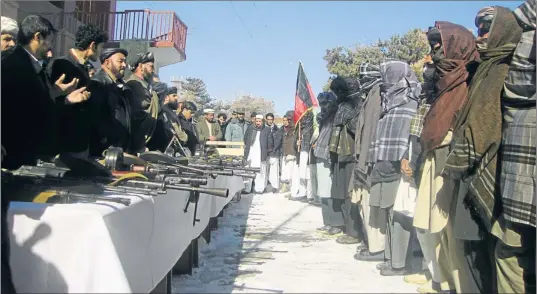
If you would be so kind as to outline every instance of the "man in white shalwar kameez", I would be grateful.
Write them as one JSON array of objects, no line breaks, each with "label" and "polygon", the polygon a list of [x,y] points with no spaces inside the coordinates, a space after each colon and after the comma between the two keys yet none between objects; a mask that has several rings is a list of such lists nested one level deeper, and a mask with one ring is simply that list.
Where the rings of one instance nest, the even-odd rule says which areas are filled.
[{"label": "man in white shalwar kameez", "polygon": [[281,181],[282,185],[280,193],[284,193],[291,192],[286,196],[296,195],[298,194],[299,182],[297,159],[296,135],[295,133],[294,124],[292,120],[294,115],[294,111],[288,111],[283,118],[283,125],[280,129],[282,138],[282,162]]},{"label": "man in white shalwar kameez", "polygon": [[250,167],[260,168],[260,172],[256,174],[256,177],[254,181],[254,189],[255,193],[263,193],[267,185],[267,179],[268,166],[267,168],[268,154],[273,150],[274,141],[269,128],[265,126],[263,119],[263,115],[257,115],[255,119],[255,123],[249,126],[245,135],[245,157],[247,158]]},{"label": "man in white shalwar kameez", "polygon": [[314,199],[313,189],[311,179],[311,172],[309,159],[309,155],[311,148],[311,140],[313,133],[313,115],[311,111],[308,111],[301,119],[298,126],[299,137],[297,143],[297,148],[299,151],[298,171],[299,184],[298,195],[291,195],[291,200],[304,202],[313,201]]}]

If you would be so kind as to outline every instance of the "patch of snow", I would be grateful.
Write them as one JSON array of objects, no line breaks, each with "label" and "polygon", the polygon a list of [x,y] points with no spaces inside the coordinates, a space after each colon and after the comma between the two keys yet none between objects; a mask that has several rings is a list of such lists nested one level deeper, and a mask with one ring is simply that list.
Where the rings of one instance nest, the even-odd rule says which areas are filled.
[{"label": "patch of snow", "polygon": [[335,238],[317,233],[315,229],[322,226],[321,208],[306,204],[287,200],[282,194],[267,193],[244,195],[239,203],[231,203],[224,213],[224,217],[218,219],[219,227],[217,231],[213,231],[210,244],[200,242],[199,267],[193,270],[192,276],[176,276],[173,281],[173,293],[340,293],[415,293],[417,286],[404,283],[403,277],[383,277],[375,267],[377,263],[356,261],[353,257],[356,251],[356,245],[343,245],[335,242]]}]

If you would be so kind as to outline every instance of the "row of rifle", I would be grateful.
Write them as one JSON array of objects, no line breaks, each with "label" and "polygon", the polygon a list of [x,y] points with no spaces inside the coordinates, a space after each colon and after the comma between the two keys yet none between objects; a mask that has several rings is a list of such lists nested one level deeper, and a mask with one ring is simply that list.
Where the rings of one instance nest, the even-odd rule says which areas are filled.
[{"label": "row of rifle", "polygon": [[9,195],[13,201],[28,201],[40,203],[73,203],[103,201],[119,203],[128,206],[131,202],[130,198],[117,196],[138,196],[143,195],[156,197],[175,190],[189,192],[189,198],[183,211],[187,212],[190,204],[195,203],[193,225],[198,221],[196,217],[198,200],[201,194],[227,198],[229,194],[229,188],[204,187],[213,179],[219,176],[236,176],[253,179],[258,169],[244,167],[244,159],[239,156],[218,156],[172,157],[163,153],[152,151],[141,154],[137,157],[125,153],[119,148],[112,147],[105,151],[102,159],[92,160],[69,154],[63,154],[48,162],[41,162],[36,166],[24,166],[16,171],[2,171],[2,185],[5,195]]}]

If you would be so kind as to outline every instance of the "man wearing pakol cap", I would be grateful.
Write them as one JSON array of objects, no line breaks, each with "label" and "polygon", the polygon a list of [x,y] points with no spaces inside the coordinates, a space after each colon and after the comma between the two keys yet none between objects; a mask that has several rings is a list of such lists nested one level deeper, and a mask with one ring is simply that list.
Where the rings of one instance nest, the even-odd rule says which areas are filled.
[{"label": "man wearing pakol cap", "polygon": [[265,126],[263,119],[263,115],[257,115],[254,124],[250,125],[247,130],[245,136],[245,151],[244,156],[247,160],[250,167],[260,168],[260,172],[256,174],[256,177],[254,181],[254,191],[257,193],[263,193],[267,184],[267,174],[268,170],[267,165],[268,155],[272,150],[274,144],[270,129],[271,128]]},{"label": "man wearing pakol cap", "polygon": [[175,139],[173,146],[179,149],[182,155],[186,156],[185,151],[182,147],[188,142],[188,136],[186,132],[182,129],[180,121],[176,113],[178,106],[178,96],[176,87],[168,87],[166,91],[162,107],[162,116],[168,127],[172,132]]},{"label": "man wearing pakol cap", "polygon": [[15,48],[18,31],[18,25],[16,21],[10,18],[2,16],[1,19],[0,30],[1,28],[0,49],[2,53],[2,59],[6,56]]},{"label": "man wearing pakol cap", "polygon": [[218,141],[222,140],[223,136],[219,124],[214,120],[215,114],[214,116],[215,111],[212,109],[204,109],[204,118],[200,119],[196,126],[197,131],[200,142],[211,141]]},{"label": "man wearing pakol cap", "polygon": [[225,140],[231,142],[244,142],[244,136],[246,132],[248,126],[244,118],[245,113],[244,109],[238,109],[234,111],[236,114],[236,118],[232,118],[226,129]]},{"label": "man wearing pakol cap", "polygon": [[90,155],[98,157],[102,156],[103,151],[112,146],[122,148],[124,152],[135,155],[137,153],[132,150],[131,133],[130,106],[129,102],[133,97],[133,93],[125,84],[123,79],[127,65],[125,60],[128,55],[127,50],[120,48],[107,48],[102,50],[100,57],[101,68],[94,76],[90,88],[92,92],[92,97],[90,100],[90,105],[93,111],[99,114],[91,120],[90,144]]},{"label": "man wearing pakol cap", "polygon": [[178,114],[178,118],[182,129],[184,130],[188,137],[186,145],[185,145],[191,154],[194,154],[199,143],[199,139],[198,139],[196,127],[193,123],[193,114],[197,112],[197,107],[193,102],[189,101],[184,101],[180,107],[180,113]]},{"label": "man wearing pakol cap", "polygon": [[[65,56],[53,57],[48,63],[47,68],[50,78],[55,81],[60,79],[66,82],[77,81],[77,88],[89,86],[90,78],[86,65],[89,61],[98,62],[102,48],[108,40],[108,34],[100,28],[92,24],[88,24],[79,27],[76,32],[74,48],[71,48]],[[66,132],[61,134],[62,144],[69,147],[67,148],[86,157],[89,144],[89,137],[88,135],[91,121],[93,116],[98,116],[98,113],[92,113],[88,107],[89,102],[85,102],[71,108],[68,117],[61,118],[64,121],[74,121],[74,124],[62,123],[66,125]]]},{"label": "man wearing pakol cap", "polygon": [[142,139],[146,142],[134,147],[140,152],[144,152],[146,149],[145,143],[149,142],[156,127],[159,110],[159,101],[157,93],[153,90],[151,86],[153,82],[154,68],[154,64],[155,60],[152,52],[138,54],[135,60],[131,63],[130,68],[133,73],[127,81],[127,85],[131,88],[134,93],[134,98],[131,103],[132,119],[131,117],[133,131],[136,142],[143,142]]}]

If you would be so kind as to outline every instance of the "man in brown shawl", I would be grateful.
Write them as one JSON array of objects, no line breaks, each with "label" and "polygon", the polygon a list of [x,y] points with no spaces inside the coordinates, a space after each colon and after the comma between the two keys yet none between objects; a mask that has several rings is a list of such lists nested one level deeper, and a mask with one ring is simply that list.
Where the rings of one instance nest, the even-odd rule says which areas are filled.
[{"label": "man in brown shawl", "polygon": [[462,262],[456,253],[464,250],[454,237],[452,230],[452,219],[450,215],[454,182],[440,175],[444,167],[449,150],[452,136],[452,129],[458,113],[467,100],[468,90],[468,84],[470,76],[469,67],[480,59],[475,40],[471,32],[463,26],[447,22],[436,22],[434,27],[429,30],[428,37],[432,51],[433,61],[436,67],[437,80],[436,85],[436,96],[425,118],[420,140],[422,151],[421,175],[413,223],[418,230],[418,238],[423,251],[435,252],[437,257],[426,261],[432,266],[428,267],[434,272],[442,290],[450,290],[455,288],[460,294],[462,279],[466,277],[458,273]]},{"label": "man in brown shawl", "polygon": [[[491,242],[489,232],[495,196],[498,191],[496,181],[497,152],[501,142],[502,121],[498,119],[501,115],[501,94],[513,52],[520,38],[521,30],[512,12],[507,8],[497,6],[484,8],[478,12],[475,23],[478,28],[477,46],[482,60],[471,81],[466,105],[460,110],[454,129],[453,148],[447,160],[444,172],[459,182],[459,190],[454,192],[453,197],[456,207],[453,213],[455,238],[463,240],[466,251],[458,253],[463,255],[466,262],[463,266],[469,269],[471,273],[468,285],[461,284],[462,292],[471,292],[490,293],[494,291],[489,279],[492,275]],[[472,211],[467,210],[469,205]]]}]

